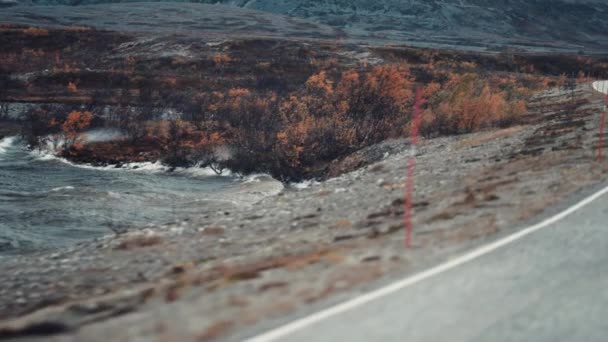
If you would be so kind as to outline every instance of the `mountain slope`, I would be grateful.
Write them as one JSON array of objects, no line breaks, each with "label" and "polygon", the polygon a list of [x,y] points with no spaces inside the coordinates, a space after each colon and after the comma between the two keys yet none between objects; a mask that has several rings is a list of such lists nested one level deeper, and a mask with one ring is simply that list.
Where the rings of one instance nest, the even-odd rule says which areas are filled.
[{"label": "mountain slope", "polygon": [[30,6],[24,5],[10,7],[0,12],[0,23],[8,23],[21,25],[54,27],[71,26],[86,26],[118,32],[140,32],[154,35],[175,34],[199,37],[202,41],[219,40],[232,37],[277,38],[310,39],[333,39],[345,35],[335,28],[303,19],[254,10],[218,5],[188,3],[130,2],[128,3],[84,5],[79,6],[51,5]]},{"label": "mountain slope", "polygon": [[294,0],[285,2],[274,0],[253,0],[251,1],[225,1],[225,3],[311,19],[318,22],[341,28],[354,35],[364,33],[380,38],[397,39],[401,38],[418,40],[417,32],[423,35],[429,33],[436,38],[445,37],[448,44],[450,36],[459,39],[480,39],[488,44],[495,40],[508,40],[515,44],[518,40],[533,41],[535,46],[546,42],[551,45],[590,47],[608,47],[608,42],[603,34],[608,28],[605,18],[608,13],[608,5],[607,1],[591,0],[584,1],[562,0],[390,0],[381,1],[359,0]]},{"label": "mountain slope", "polygon": [[[360,0],[196,0],[191,2],[225,5],[303,18],[321,24],[329,25],[344,31],[352,38],[377,43],[407,43],[417,45],[428,44],[467,47],[477,49],[496,49],[505,45],[524,48],[570,51],[603,52],[608,50],[608,37],[604,34],[608,29],[608,24],[605,19],[608,12],[608,2],[600,0],[387,0],[382,1]],[[88,4],[113,2],[104,0],[28,0],[34,4]]]}]

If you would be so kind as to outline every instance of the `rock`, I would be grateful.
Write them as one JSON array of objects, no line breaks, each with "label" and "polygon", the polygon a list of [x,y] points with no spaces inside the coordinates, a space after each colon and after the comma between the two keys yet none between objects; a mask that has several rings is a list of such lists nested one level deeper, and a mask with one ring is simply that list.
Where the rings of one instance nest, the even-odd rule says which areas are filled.
[{"label": "rock", "polygon": [[225,231],[225,227],[221,226],[208,226],[203,229],[202,232],[205,235],[211,236],[215,236],[224,235]]}]

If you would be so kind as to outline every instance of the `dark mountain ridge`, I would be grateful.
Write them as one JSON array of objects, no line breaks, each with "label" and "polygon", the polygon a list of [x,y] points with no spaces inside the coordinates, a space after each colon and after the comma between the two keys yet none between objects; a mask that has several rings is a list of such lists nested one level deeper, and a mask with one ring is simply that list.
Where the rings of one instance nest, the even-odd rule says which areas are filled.
[{"label": "dark mountain ridge", "polygon": [[[404,43],[421,46],[430,45],[494,50],[507,46],[545,51],[560,51],[598,53],[608,52],[608,25],[605,19],[608,14],[608,2],[599,0],[499,0],[386,0],[382,1],[356,0],[198,0],[192,1],[174,1],[217,5],[221,7],[227,6],[235,8],[241,8],[306,19],[311,22],[331,26],[344,32],[352,39],[363,40],[373,43]],[[20,4],[47,5],[76,5],[105,4],[132,1],[80,0],[28,0]],[[150,2],[144,7],[155,7]],[[70,9],[62,9],[67,14]]]}]

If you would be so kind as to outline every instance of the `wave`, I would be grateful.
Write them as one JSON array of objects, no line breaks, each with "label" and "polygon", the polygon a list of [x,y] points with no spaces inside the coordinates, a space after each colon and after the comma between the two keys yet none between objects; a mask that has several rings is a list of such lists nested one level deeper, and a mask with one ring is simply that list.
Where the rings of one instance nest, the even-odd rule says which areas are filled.
[{"label": "wave", "polygon": [[[264,173],[257,173],[244,176],[226,169],[221,174],[217,174],[212,168],[195,165],[191,167],[179,167],[175,168],[165,165],[161,161],[149,162],[135,162],[125,163],[118,165],[111,165],[101,166],[83,163],[76,163],[59,156],[50,148],[30,150],[29,152],[34,159],[41,161],[54,161],[63,163],[71,167],[101,171],[123,171],[185,176],[195,178],[228,177],[239,181],[241,185],[241,191],[250,194],[255,194],[255,198],[275,195],[281,192],[284,188],[283,184],[268,174]],[[314,183],[311,182],[304,182],[293,186],[300,189],[308,187]],[[69,190],[64,188],[58,190]]]},{"label": "wave", "polygon": [[0,156],[5,154],[7,153],[9,148],[14,145],[18,137],[16,136],[9,136],[11,137],[6,137],[0,140]]},{"label": "wave", "polygon": [[264,173],[254,173],[256,174],[251,174],[243,177],[243,183],[258,183],[260,182],[269,180],[276,181],[273,177],[268,174]]},{"label": "wave", "polygon": [[220,174],[216,173],[212,168],[208,167],[202,167],[199,165],[195,165],[187,168],[179,167],[169,171],[177,174],[189,176],[194,177],[208,177],[235,176],[230,170],[225,170]]},{"label": "wave", "polygon": [[234,174],[228,170],[224,170],[219,176],[211,167],[201,167],[196,165],[191,167],[183,167],[173,168],[164,164],[160,161],[150,162],[132,162],[115,165],[111,165],[101,166],[83,163],[75,163],[65,158],[59,156],[51,150],[47,149],[35,150],[30,151],[31,155],[37,160],[44,161],[49,161],[53,160],[61,162],[74,167],[93,170],[114,171],[130,171],[137,172],[160,173],[174,174],[195,177],[207,177],[230,176],[234,176]]},{"label": "wave", "polygon": [[261,174],[254,174],[243,177],[238,189],[235,193],[240,194],[244,193],[251,198],[254,203],[268,196],[274,196],[280,193],[284,190],[284,184],[267,174],[259,173]]},{"label": "wave", "polygon": [[45,161],[57,161],[73,167],[92,170],[115,171],[135,171],[156,173],[157,172],[166,172],[171,169],[159,161],[155,162],[137,162],[125,163],[118,165],[109,165],[101,166],[84,163],[76,163],[64,158],[49,150],[33,150],[29,151],[36,160]]},{"label": "wave", "polygon": [[302,190],[310,188],[317,185],[321,184],[320,182],[313,180],[306,180],[301,182],[295,183],[289,183],[290,187],[298,190]]},{"label": "wave", "polygon": [[42,161],[56,160],[61,161],[65,161],[66,163],[70,163],[68,161],[63,159],[63,158],[57,156],[53,153],[49,151],[36,149],[30,151],[30,154],[34,159]]},{"label": "wave", "polygon": [[49,190],[25,191],[4,190],[0,190],[0,196],[3,200],[15,202],[28,201],[32,199],[41,198],[47,198],[50,194],[57,193],[65,191],[70,191],[76,188],[72,186],[62,186],[60,187],[56,187]]},{"label": "wave", "polygon": [[76,189],[72,186],[63,186],[61,187],[57,187],[50,190],[52,192],[57,192],[67,190],[72,190]]},{"label": "wave", "polygon": [[[62,146],[62,141],[49,142],[41,148],[28,151],[35,160],[42,161],[57,161],[73,167],[95,170],[114,171],[127,171],[174,174],[192,177],[198,177],[202,178],[209,177],[238,177],[246,183],[251,182],[258,182],[265,179],[276,180],[267,174],[260,173],[242,176],[227,169],[225,169],[219,174],[210,167],[202,167],[200,164],[189,167],[172,167],[164,164],[160,161],[136,162],[129,162],[116,165],[117,164],[106,165],[102,166],[84,163],[76,163],[58,155],[58,150],[57,146]],[[88,134],[95,139],[115,139],[120,138],[119,131],[101,130],[89,131]],[[14,143],[16,136],[4,143],[10,145]]]}]

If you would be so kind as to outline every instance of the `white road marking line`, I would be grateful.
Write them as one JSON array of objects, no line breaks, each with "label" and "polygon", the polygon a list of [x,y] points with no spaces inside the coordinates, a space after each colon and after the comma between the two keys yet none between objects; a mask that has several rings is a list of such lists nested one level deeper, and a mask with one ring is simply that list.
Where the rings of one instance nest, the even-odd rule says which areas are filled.
[{"label": "white road marking line", "polygon": [[252,342],[268,342],[277,340],[323,320],[355,308],[377,299],[388,295],[466,263],[489,253],[559,221],[591,203],[602,196],[608,193],[608,187],[606,187],[571,207],[539,223],[524,229],[490,244],[483,246],[463,255],[427,270],[368,293],[362,295],[337,305],[294,321],[282,326],[248,339],[245,341]]},{"label": "white road marking line", "polygon": [[608,94],[608,81],[596,81],[592,83],[592,85],[593,89],[599,92],[604,94]]}]

